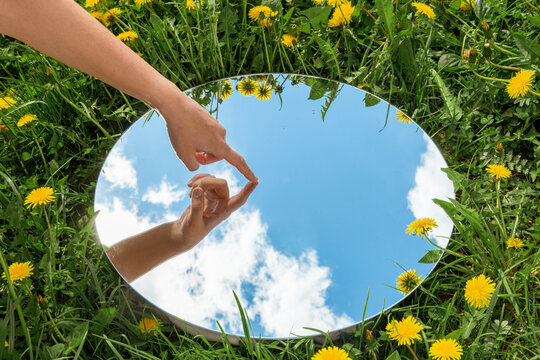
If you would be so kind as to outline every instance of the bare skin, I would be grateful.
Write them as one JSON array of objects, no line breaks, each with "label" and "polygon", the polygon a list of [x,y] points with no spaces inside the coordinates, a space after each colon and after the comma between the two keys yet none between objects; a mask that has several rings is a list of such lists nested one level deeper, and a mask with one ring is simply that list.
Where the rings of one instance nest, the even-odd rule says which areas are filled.
[{"label": "bare skin", "polygon": [[228,217],[245,203],[258,184],[249,181],[240,192],[234,196],[230,197],[228,185],[225,180],[206,174],[198,174],[193,177],[188,184],[192,189],[190,193],[191,203],[178,220],[160,225],[151,229],[118,242],[109,249],[107,253],[113,264],[126,281],[131,282],[138,278],[163,262],[191,249],[199,243],[216,226]]},{"label": "bare skin", "polygon": [[228,146],[225,140],[226,131],[209,113],[196,102],[183,93],[177,86],[163,76],[134,52],[77,3],[72,0],[0,0],[0,32],[23,42],[39,51],[72,67],[93,76],[157,109],[165,119],[171,143],[177,155],[191,171],[197,170],[199,166],[224,159],[237,168],[249,181],[257,182],[258,178],[253,173],[242,156]]}]

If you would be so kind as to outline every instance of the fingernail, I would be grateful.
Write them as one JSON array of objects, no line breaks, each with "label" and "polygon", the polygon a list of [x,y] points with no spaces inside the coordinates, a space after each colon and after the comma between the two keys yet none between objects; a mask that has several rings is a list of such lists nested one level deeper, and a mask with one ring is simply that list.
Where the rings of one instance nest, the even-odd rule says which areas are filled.
[{"label": "fingernail", "polygon": [[193,195],[194,197],[199,198],[202,194],[202,190],[199,188],[198,188],[193,191]]}]

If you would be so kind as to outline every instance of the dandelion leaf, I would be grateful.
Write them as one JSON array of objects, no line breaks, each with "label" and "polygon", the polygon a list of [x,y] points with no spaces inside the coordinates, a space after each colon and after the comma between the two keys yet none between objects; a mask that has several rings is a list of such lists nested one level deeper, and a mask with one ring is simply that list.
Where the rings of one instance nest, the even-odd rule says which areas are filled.
[{"label": "dandelion leaf", "polygon": [[417,262],[427,264],[436,263],[440,257],[442,253],[442,250],[431,250],[429,251]]},{"label": "dandelion leaf", "polygon": [[327,6],[325,7],[313,7],[306,10],[299,12],[302,16],[306,17],[310,25],[315,29],[321,29],[326,26],[331,12],[333,7]]},{"label": "dandelion leaf", "polygon": [[448,112],[450,117],[458,121],[463,116],[463,112],[458,103],[458,101],[453,95],[447,87],[443,80],[440,76],[435,70],[431,69],[431,73],[440,91],[446,106]]},{"label": "dandelion leaf", "polygon": [[385,359],[387,360],[401,360],[401,358],[399,354],[398,350],[396,350]]},{"label": "dandelion leaf", "polygon": [[532,61],[540,59],[540,44],[532,39],[528,38],[522,34],[518,34],[514,33],[513,36],[517,46],[523,55],[528,56]]},{"label": "dandelion leaf", "polygon": [[374,106],[378,104],[381,100],[381,99],[368,93],[366,93],[364,99],[365,106],[368,107]]},{"label": "dandelion leaf", "polygon": [[394,20],[393,7],[392,0],[376,0],[375,2],[377,9],[378,14],[382,19],[385,27],[391,40],[393,38]]}]

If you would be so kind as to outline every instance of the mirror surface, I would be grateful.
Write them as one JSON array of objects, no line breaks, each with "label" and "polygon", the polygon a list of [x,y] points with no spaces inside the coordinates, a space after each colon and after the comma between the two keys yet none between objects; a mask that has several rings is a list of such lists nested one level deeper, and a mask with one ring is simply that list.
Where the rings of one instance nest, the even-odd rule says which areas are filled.
[{"label": "mirror surface", "polygon": [[[199,86],[186,92],[212,113],[227,130],[227,143],[244,157],[260,181],[247,203],[217,227],[193,249],[167,261],[129,284],[153,304],[180,319],[207,329],[219,331],[216,320],[228,334],[243,335],[241,317],[233,294],[233,290],[248,313],[255,337],[285,338],[297,335],[318,335],[305,327],[335,332],[361,322],[369,291],[366,320],[406,297],[396,287],[396,278],[407,270],[415,270],[423,281],[438,261],[438,255],[429,263],[419,263],[429,250],[437,250],[428,240],[404,232],[411,222],[419,218],[433,218],[439,226],[430,233],[431,241],[445,248],[452,231],[452,222],[432,200],[454,198],[453,186],[441,168],[448,167],[437,147],[422,129],[391,105],[355,87],[318,78],[281,74],[232,78]],[[188,182],[195,173],[207,173],[226,179],[233,195],[247,182],[235,168],[223,161],[201,167],[197,172],[189,172],[177,157],[169,141],[165,123],[157,111],[152,110],[130,127],[111,150],[100,173],[95,194],[96,226],[99,238],[106,249],[122,239],[179,217],[190,203]],[[263,95],[249,94],[249,84],[261,87]],[[265,86],[270,88],[268,99],[263,100]]]}]

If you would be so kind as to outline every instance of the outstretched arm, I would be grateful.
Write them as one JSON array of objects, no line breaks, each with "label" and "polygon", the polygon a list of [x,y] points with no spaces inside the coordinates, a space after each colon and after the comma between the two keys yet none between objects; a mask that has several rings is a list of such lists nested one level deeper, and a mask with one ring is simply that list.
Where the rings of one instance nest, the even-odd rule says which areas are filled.
[{"label": "outstretched arm", "polygon": [[244,204],[256,186],[255,183],[250,182],[235,196],[229,198],[229,191],[226,181],[207,174],[195,175],[189,184],[192,188],[190,195],[192,201],[190,205],[178,220],[160,225],[144,232],[130,237],[115,244],[107,252],[109,258],[120,274],[129,282],[133,281],[165,261],[191,249],[201,241],[211,230]]},{"label": "outstretched arm", "polygon": [[200,164],[206,164],[224,159],[233,165],[250,181],[258,180],[242,157],[227,145],[225,138],[225,129],[201,106],[182,92],[179,88],[153,68],[73,0],[0,0],[0,32],[24,42],[37,50],[81,71],[93,76],[157,109],[165,119],[171,143],[178,156],[190,171],[198,169]]}]

